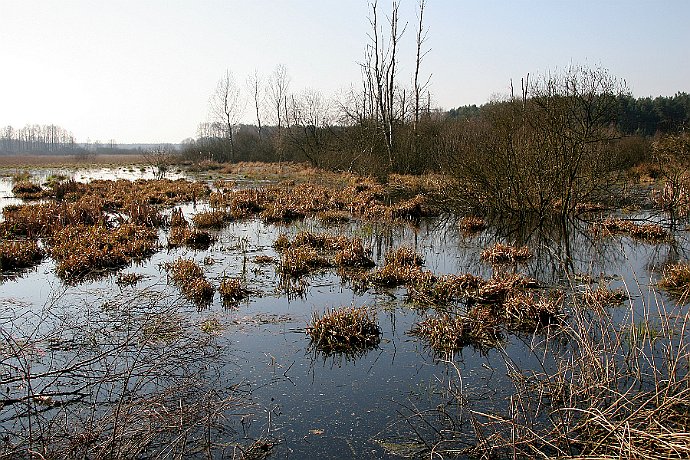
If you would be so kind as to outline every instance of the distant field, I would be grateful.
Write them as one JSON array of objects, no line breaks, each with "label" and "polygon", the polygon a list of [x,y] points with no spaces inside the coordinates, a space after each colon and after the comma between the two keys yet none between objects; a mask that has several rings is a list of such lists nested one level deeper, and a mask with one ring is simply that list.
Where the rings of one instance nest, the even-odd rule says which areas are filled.
[{"label": "distant field", "polygon": [[74,166],[84,165],[119,164],[138,164],[144,161],[142,156],[138,154],[100,154],[98,155],[90,155],[85,158],[81,156],[67,155],[0,155],[0,167],[42,166],[61,166],[65,165]]}]

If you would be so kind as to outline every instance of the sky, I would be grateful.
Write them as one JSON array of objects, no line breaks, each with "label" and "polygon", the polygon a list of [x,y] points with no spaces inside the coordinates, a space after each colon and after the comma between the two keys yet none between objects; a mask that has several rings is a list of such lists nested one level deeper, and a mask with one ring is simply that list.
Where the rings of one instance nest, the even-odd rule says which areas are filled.
[{"label": "sky", "polygon": [[[178,142],[196,135],[198,124],[209,119],[209,100],[220,78],[230,69],[242,91],[248,76],[256,74],[265,81],[278,65],[285,65],[293,93],[314,88],[330,99],[361,83],[360,65],[370,30],[368,0],[0,0],[0,127],[10,125],[18,129],[27,124],[56,124],[72,132],[78,141],[130,143]],[[690,26],[690,0],[427,0],[424,19],[428,32],[420,74],[429,79],[433,106],[444,109],[487,102],[494,96],[509,93],[511,78],[518,87],[520,78],[560,71],[571,65],[601,67],[624,81],[635,97],[673,96],[677,92],[690,92]],[[401,43],[398,79],[402,85],[411,86],[418,0],[400,0],[400,23],[408,25]],[[381,13],[390,11],[390,1],[378,0]],[[255,122],[248,107],[243,122]]]}]

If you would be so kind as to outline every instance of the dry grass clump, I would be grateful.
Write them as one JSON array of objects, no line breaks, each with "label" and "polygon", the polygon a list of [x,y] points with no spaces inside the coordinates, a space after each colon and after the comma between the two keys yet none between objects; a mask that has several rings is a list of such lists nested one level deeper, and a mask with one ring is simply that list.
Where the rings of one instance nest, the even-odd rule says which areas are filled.
[{"label": "dry grass clump", "polygon": [[385,265],[391,265],[415,267],[421,267],[424,263],[424,258],[413,249],[407,246],[402,246],[396,249],[388,251],[384,258]]},{"label": "dry grass clump", "polygon": [[227,217],[225,212],[219,211],[210,211],[196,214],[192,218],[194,225],[198,228],[222,228],[226,221]]},{"label": "dry grass clump", "polygon": [[662,277],[657,284],[660,288],[665,290],[682,300],[686,300],[690,294],[690,264],[686,263],[679,263],[670,266],[665,269]]},{"label": "dry grass clump", "polygon": [[551,324],[555,324],[561,321],[563,317],[562,308],[564,297],[563,293],[555,292],[548,296],[536,296],[531,293],[525,293],[521,292],[507,298],[502,304],[501,316],[510,329],[533,332]]},{"label": "dry grass clump", "polygon": [[281,274],[296,277],[304,275],[318,269],[330,267],[331,263],[328,259],[318,253],[314,248],[307,246],[289,247],[282,252],[280,265],[278,270]]},{"label": "dry grass clump", "polygon": [[616,289],[612,290],[600,285],[597,289],[586,288],[582,295],[583,299],[587,305],[594,307],[601,307],[621,304],[628,299],[627,294],[621,289]]},{"label": "dry grass clump", "polygon": [[500,335],[498,324],[495,320],[491,321],[481,320],[468,316],[442,314],[444,315],[428,317],[414,326],[410,333],[423,339],[436,353],[451,353],[459,350],[468,344],[483,349],[493,347],[498,342]]},{"label": "dry grass clump", "polygon": [[538,287],[538,283],[533,279],[520,274],[516,273],[499,276],[494,276],[479,285],[477,289],[468,291],[468,298],[473,301],[489,303],[500,303],[510,296],[524,290]]},{"label": "dry grass clump", "polygon": [[44,252],[35,240],[2,240],[0,243],[0,271],[14,270],[29,267],[41,261],[44,256]]},{"label": "dry grass clump", "polygon": [[197,302],[210,302],[214,294],[214,289],[210,282],[205,278],[202,268],[193,260],[180,258],[164,266],[168,272],[169,276],[187,298]]},{"label": "dry grass clump", "polygon": [[654,241],[660,241],[667,240],[670,236],[668,231],[658,224],[637,224],[629,220],[614,218],[608,218],[603,221],[593,225],[592,230],[596,233],[600,233],[605,236],[612,235],[628,235],[633,238]]},{"label": "dry grass clump", "polygon": [[350,221],[350,216],[347,212],[340,210],[330,210],[322,211],[316,214],[316,218],[325,225],[335,225],[348,222]]},{"label": "dry grass clump", "polygon": [[311,339],[312,344],[319,350],[326,354],[341,353],[351,353],[376,347],[380,341],[381,330],[377,323],[375,313],[365,307],[352,307],[350,308],[343,308],[326,311],[320,318],[315,312],[311,324],[307,326],[307,332]]},{"label": "dry grass clump", "polygon": [[479,232],[487,228],[486,222],[482,218],[475,216],[464,216],[458,224],[459,228],[464,232],[470,234]]},{"label": "dry grass clump", "polygon": [[83,199],[73,203],[56,203],[52,202],[12,206],[8,206],[3,209],[4,222],[0,222],[0,233],[21,236],[26,236],[30,238],[51,236],[56,232],[67,226],[82,225],[92,225],[104,221],[103,201],[96,199]]},{"label": "dry grass clump", "polygon": [[420,276],[414,279],[413,282],[407,285],[408,295],[412,301],[422,305],[438,307],[459,301],[472,295],[485,281],[481,278],[471,274],[434,276],[429,273],[425,276]]},{"label": "dry grass clump", "polygon": [[341,267],[356,268],[369,268],[374,266],[376,264],[368,256],[368,252],[359,238],[353,238],[347,242],[344,246],[342,246],[335,256],[335,264]]},{"label": "dry grass clump", "polygon": [[497,243],[495,245],[482,251],[480,256],[482,260],[485,260],[493,264],[511,263],[525,261],[531,258],[532,254],[527,246],[519,248],[509,245]]},{"label": "dry grass clump", "polygon": [[197,249],[205,249],[213,242],[213,238],[210,233],[204,230],[200,230],[195,228],[190,228],[188,222],[180,209],[173,209],[171,216],[171,228],[168,237],[168,246],[173,247],[186,246]]},{"label": "dry grass clump", "polygon": [[423,257],[417,253],[411,248],[403,246],[394,250],[388,251],[384,258],[384,265],[383,267],[368,274],[366,278],[368,282],[377,285],[387,287],[394,287],[409,284],[414,284],[421,278],[425,278],[429,275],[424,272],[421,268],[424,262]]},{"label": "dry grass clump", "polygon": [[25,179],[14,183],[12,188],[12,192],[16,197],[24,199],[36,199],[44,197],[44,191],[41,186],[30,181]]},{"label": "dry grass clump", "polygon": [[142,259],[154,253],[158,248],[158,237],[155,229],[131,224],[124,224],[116,228],[112,229],[100,225],[86,226],[72,226],[66,227],[56,233],[49,241],[49,254],[57,263],[56,268],[59,276],[69,279],[79,279],[98,271],[119,268],[128,264],[134,259]]},{"label": "dry grass clump", "polygon": [[224,278],[221,282],[218,290],[223,299],[227,303],[233,303],[241,301],[249,296],[249,291],[243,287],[241,279],[237,278]]}]

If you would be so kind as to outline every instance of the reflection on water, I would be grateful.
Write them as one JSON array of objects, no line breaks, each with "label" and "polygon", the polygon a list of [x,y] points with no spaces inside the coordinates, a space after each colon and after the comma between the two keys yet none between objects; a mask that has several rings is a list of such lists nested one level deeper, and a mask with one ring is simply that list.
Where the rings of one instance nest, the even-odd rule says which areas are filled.
[{"label": "reflection on water", "polygon": [[[405,289],[358,289],[329,269],[307,277],[303,296],[290,296],[280,289],[275,265],[254,262],[256,255],[280,257],[272,246],[279,233],[295,234],[302,230],[335,232],[362,238],[379,267],[387,250],[408,244],[425,257],[425,268],[438,274],[471,273],[489,279],[495,270],[480,258],[481,250],[497,242],[527,244],[535,255],[526,263],[507,267],[537,279],[542,286],[581,289],[592,280],[631,292],[634,311],[646,303],[645,295],[659,295],[652,289],[661,268],[670,262],[688,259],[688,240],[682,231],[671,242],[651,244],[624,237],[596,238],[582,219],[565,225],[523,230],[497,224],[474,236],[463,235],[453,219],[423,221],[417,226],[355,222],[328,229],[309,219],[289,226],[266,225],[256,219],[230,223],[215,235],[217,240],[208,250],[166,249],[123,270],[144,276],[136,286],[120,286],[115,275],[69,287],[56,278],[54,264],[50,258],[31,270],[0,283],[0,303],[12,306],[11,313],[3,313],[3,328],[13,327],[12,336],[53,327],[55,321],[84,322],[97,327],[90,344],[81,343],[77,328],[61,345],[61,361],[77,360],[76,353],[143,326],[125,321],[168,317],[205,340],[202,348],[186,343],[193,362],[169,361],[184,368],[184,378],[198,379],[197,391],[206,391],[211,384],[227,389],[234,385],[246,385],[252,404],[242,409],[241,421],[233,425],[234,433],[218,431],[218,436],[266,437],[280,442],[275,449],[276,457],[309,458],[393,458],[395,453],[419,454],[448,422],[460,434],[456,443],[470,442],[471,420],[461,417],[467,407],[505,412],[511,391],[510,369],[536,369],[552,365],[539,355],[544,343],[557,344],[548,335],[510,334],[499,348],[481,351],[468,347],[445,360],[436,356],[420,341],[407,333],[426,314],[405,301]],[[379,346],[355,356],[324,356],[311,349],[304,329],[314,315],[338,306],[375,306],[382,334]],[[180,297],[178,290],[168,284],[163,264],[179,257],[193,258],[216,287],[224,276],[240,277],[254,294],[230,309],[224,306],[218,293],[209,307],[201,309]],[[159,334],[158,346],[142,347],[140,338],[130,337],[130,346],[139,348],[146,362],[179,355],[163,352],[167,338],[173,343],[177,329],[160,321],[146,331]],[[75,180],[153,177],[153,171],[135,171],[123,168],[69,172]],[[119,391],[101,383],[98,388],[86,388],[72,404],[88,406],[98,392]],[[11,197],[11,181],[2,177],[0,181],[0,206],[20,202]],[[1,409],[3,427],[9,432],[23,429],[7,408]],[[198,326],[211,318],[222,326],[218,333],[202,335]],[[188,218],[209,208],[202,203],[181,207]],[[17,323],[16,318],[27,316],[41,321]],[[146,381],[152,390],[161,389],[162,382]],[[21,392],[20,385],[10,385],[4,391]],[[66,386],[79,385],[79,379],[59,383]],[[34,175],[44,180],[56,170]],[[167,365],[170,378],[176,373]],[[424,415],[433,413],[433,423]],[[60,313],[41,314],[51,309]],[[619,316],[630,314],[623,308]]]}]

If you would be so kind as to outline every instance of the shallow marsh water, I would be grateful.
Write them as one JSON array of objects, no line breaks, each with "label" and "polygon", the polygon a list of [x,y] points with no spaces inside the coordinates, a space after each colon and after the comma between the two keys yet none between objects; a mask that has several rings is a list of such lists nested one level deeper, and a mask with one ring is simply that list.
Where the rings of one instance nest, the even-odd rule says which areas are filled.
[{"label": "shallow marsh water", "polygon": [[[245,403],[226,414],[227,431],[219,430],[218,441],[263,438],[278,441],[271,454],[276,458],[397,458],[395,454],[415,456],[452,420],[460,431],[466,424],[454,395],[460,390],[465,405],[484,411],[505,412],[511,392],[510,366],[526,370],[538,368],[540,344],[547,340],[542,334],[508,335],[501,348],[484,351],[466,347],[448,360],[441,360],[408,331],[426,314],[407,302],[404,289],[358,289],[328,269],[306,277],[307,286],[300,296],[281,291],[275,265],[254,263],[255,255],[278,256],[272,245],[279,233],[295,234],[302,229],[360,236],[371,249],[374,260],[380,265],[387,250],[404,245],[412,246],[425,257],[425,268],[437,273],[469,273],[489,278],[493,268],[479,258],[481,250],[513,233],[493,228],[471,237],[463,234],[452,219],[423,221],[417,226],[357,222],[325,228],[310,219],[287,226],[267,225],[257,219],[231,223],[215,234],[217,240],[208,250],[164,249],[145,260],[120,271],[145,276],[136,286],[117,285],[117,273],[73,285],[56,278],[53,260],[47,259],[33,269],[3,279],[0,285],[0,306],[5,334],[40,336],[38,329],[54,327],[54,321],[70,318],[72,325],[85,320],[105,338],[126,327],[113,319],[139,307],[143,313],[158,312],[188,327],[203,346],[195,350],[191,339],[186,345],[191,361],[185,364],[205,389],[239,389],[247,395]],[[631,304],[615,311],[621,320],[642,310],[657,297],[673,304],[653,288],[662,267],[670,262],[688,259],[689,245],[684,231],[677,232],[673,243],[649,244],[625,237],[593,238],[585,222],[575,223],[567,241],[523,234],[519,237],[537,256],[517,269],[546,286],[562,285],[576,290],[587,285],[573,274],[585,274],[631,293]],[[382,332],[380,346],[357,356],[324,356],[311,348],[304,329],[313,316],[333,307],[362,305],[374,306]],[[249,299],[231,307],[224,306],[217,292],[210,305],[200,306],[183,298],[177,288],[168,283],[164,264],[179,257],[194,258],[216,288],[224,276],[241,276],[253,293]],[[143,172],[124,168],[117,170],[61,172],[83,182],[96,178],[139,178]],[[63,362],[73,362],[88,338],[71,328],[71,336],[53,339],[76,344],[56,347]],[[13,416],[13,406],[0,409],[1,430],[11,434],[26,429],[25,422]],[[11,180],[0,178],[0,206],[21,202],[11,196]],[[63,404],[88,405],[91,395],[78,400],[56,394],[53,402],[64,399]],[[183,205],[186,218],[207,208],[205,203]],[[81,385],[78,377],[59,382],[61,388]],[[220,326],[210,334],[201,331],[210,319]],[[18,383],[1,390],[10,394],[25,391]],[[154,362],[161,350],[152,346],[146,358]],[[46,177],[56,171],[37,171],[35,176]],[[35,318],[19,324],[13,319],[18,317]],[[213,455],[229,455],[221,447]],[[156,387],[153,379],[146,384]]]}]

